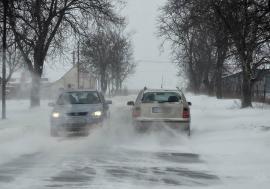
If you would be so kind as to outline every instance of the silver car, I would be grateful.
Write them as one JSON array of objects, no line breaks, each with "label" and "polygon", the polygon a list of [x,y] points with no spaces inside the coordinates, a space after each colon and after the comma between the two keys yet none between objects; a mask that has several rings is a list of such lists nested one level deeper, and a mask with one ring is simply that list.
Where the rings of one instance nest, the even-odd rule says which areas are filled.
[{"label": "silver car", "polygon": [[103,95],[99,92],[95,90],[73,90],[69,91],[65,91],[60,94],[57,99],[55,103],[49,103],[49,106],[54,106],[50,116],[51,130],[51,136],[57,136],[62,133],[76,132],[88,134],[89,129],[97,125],[101,125],[104,119],[108,116],[109,106],[113,101],[106,101]]},{"label": "silver car", "polygon": [[191,103],[186,101],[186,99],[182,91],[177,89],[173,90],[157,89],[145,89],[140,91],[135,102],[130,100],[127,104],[132,106],[132,116],[135,127],[139,131],[148,129],[150,127],[167,127],[167,126],[172,128],[186,130],[189,136],[190,134],[190,123],[191,119],[190,114],[190,107]]}]

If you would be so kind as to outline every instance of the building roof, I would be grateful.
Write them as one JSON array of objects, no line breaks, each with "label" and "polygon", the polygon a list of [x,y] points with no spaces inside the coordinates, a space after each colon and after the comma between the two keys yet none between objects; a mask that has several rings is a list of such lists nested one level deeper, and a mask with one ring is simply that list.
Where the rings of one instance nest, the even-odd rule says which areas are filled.
[{"label": "building roof", "polygon": [[[266,74],[270,74],[270,69],[257,69],[257,75],[258,73],[262,74],[262,76]],[[224,76],[222,78],[237,77],[237,76],[242,74],[242,71],[238,72]]]}]

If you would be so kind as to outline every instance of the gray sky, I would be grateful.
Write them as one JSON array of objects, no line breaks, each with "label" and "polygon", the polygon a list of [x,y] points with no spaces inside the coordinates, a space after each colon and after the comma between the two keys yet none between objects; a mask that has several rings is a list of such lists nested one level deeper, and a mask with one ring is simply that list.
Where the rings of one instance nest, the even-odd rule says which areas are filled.
[{"label": "gray sky", "polygon": [[[177,72],[177,68],[174,64],[170,63],[169,53],[169,49],[161,54],[159,49],[161,42],[161,40],[157,38],[157,24],[158,8],[166,2],[166,0],[127,0],[127,5],[122,12],[123,15],[127,17],[128,21],[127,32],[133,33],[132,38],[134,49],[134,57],[137,64],[136,73],[130,76],[127,80],[124,85],[131,89],[138,89],[142,88],[146,86],[150,88],[158,88],[161,86],[162,78],[163,77],[164,88],[172,88],[176,87],[177,81],[180,79],[176,77]],[[71,68],[71,64],[72,59],[68,60],[64,60],[65,64],[60,61],[59,64],[45,64],[45,77],[49,77],[50,81],[54,81],[60,78],[66,72]]]},{"label": "gray sky", "polygon": [[176,75],[177,73],[177,68],[174,64],[170,63],[169,50],[165,48],[165,52],[160,53],[159,49],[161,42],[161,40],[157,38],[157,24],[158,8],[166,2],[166,0],[128,0],[127,6],[124,11],[123,11],[128,20],[128,31],[133,31],[136,33],[133,35],[134,55],[135,59],[138,63],[135,74],[131,76],[126,82],[128,88],[143,88],[145,85],[151,88],[160,88],[162,80],[162,75],[164,82],[164,88],[175,88],[178,79]]}]

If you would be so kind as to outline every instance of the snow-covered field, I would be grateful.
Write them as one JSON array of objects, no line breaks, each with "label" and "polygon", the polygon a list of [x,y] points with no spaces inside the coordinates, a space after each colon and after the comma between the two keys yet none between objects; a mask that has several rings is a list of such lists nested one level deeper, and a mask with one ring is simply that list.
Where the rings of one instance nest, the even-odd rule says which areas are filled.
[{"label": "snow-covered field", "polygon": [[179,134],[167,129],[144,134],[136,134],[132,127],[129,107],[125,106],[128,100],[134,100],[136,96],[118,97],[113,98],[113,104],[111,108],[111,118],[102,128],[94,130],[88,137],[54,138],[49,137],[49,116],[51,109],[47,106],[47,102],[43,102],[41,108],[29,109],[28,101],[8,101],[8,119],[0,122],[0,188],[24,189],[49,188],[124,188],[190,188],[262,188],[270,188],[270,107],[262,104],[254,104],[255,108],[245,109],[239,109],[239,100],[219,100],[205,96],[195,96],[188,93],[187,97],[192,103],[191,111],[192,117],[192,135],[190,139],[183,134]]}]

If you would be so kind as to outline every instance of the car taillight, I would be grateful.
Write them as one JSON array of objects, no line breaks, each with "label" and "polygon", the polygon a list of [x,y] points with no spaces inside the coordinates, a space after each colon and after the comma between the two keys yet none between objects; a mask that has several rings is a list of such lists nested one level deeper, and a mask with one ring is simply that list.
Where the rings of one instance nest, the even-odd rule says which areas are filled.
[{"label": "car taillight", "polygon": [[183,108],[183,116],[182,114],[183,118],[190,118],[190,113],[189,108]]},{"label": "car taillight", "polygon": [[135,118],[140,116],[141,112],[140,108],[136,107],[136,109],[135,107],[132,113],[132,117],[134,117]]}]

